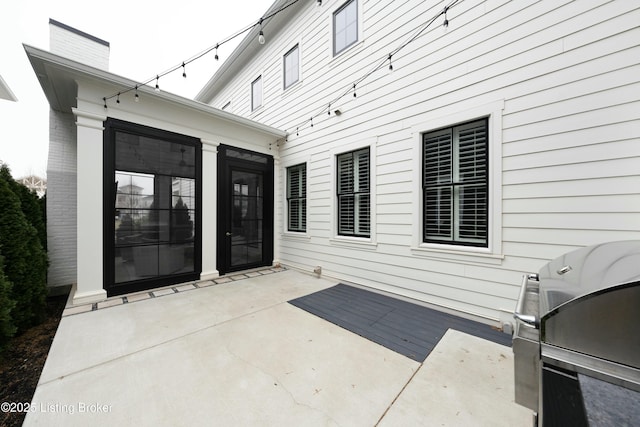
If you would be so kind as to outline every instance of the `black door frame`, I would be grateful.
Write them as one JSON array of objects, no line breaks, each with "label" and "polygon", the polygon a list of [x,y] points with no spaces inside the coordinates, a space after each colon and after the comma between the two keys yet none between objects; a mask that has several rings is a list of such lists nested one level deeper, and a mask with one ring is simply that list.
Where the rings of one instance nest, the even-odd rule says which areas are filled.
[{"label": "black door frame", "polygon": [[[256,267],[271,266],[273,262],[274,220],[274,162],[272,156],[252,151],[224,145],[220,145],[218,149],[217,168],[217,192],[218,196],[217,221],[217,268],[220,275],[232,272]],[[236,267],[231,267],[230,236],[225,235],[231,228],[232,207],[231,170],[243,170],[253,172],[262,172],[264,180],[263,220],[262,241],[263,252],[261,261]],[[228,155],[229,150],[246,155],[243,158]],[[265,159],[264,163],[250,160],[251,157]]]},{"label": "black door frame", "polygon": [[[192,137],[117,119],[109,118],[104,122],[103,145],[103,286],[109,297],[117,295],[151,289],[163,286],[199,280],[202,268],[202,144],[200,140]],[[114,240],[115,230],[115,224],[114,220],[116,193],[115,182],[115,136],[118,131],[174,142],[195,147],[196,163],[196,175],[195,179],[196,191],[194,249],[194,270],[190,272],[161,276],[121,283],[115,283],[115,268],[114,264],[115,250]]]}]

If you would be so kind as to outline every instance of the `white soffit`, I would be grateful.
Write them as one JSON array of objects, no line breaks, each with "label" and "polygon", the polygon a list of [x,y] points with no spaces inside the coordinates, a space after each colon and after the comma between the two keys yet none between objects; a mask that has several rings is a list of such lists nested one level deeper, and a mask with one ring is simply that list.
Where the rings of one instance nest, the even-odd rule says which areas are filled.
[{"label": "white soffit", "polygon": [[[51,107],[60,111],[70,111],[75,105],[77,79],[90,80],[114,86],[114,92],[121,88],[133,88],[140,83],[106,71],[28,45],[23,45],[31,64]],[[177,108],[191,109],[207,114],[214,118],[230,122],[238,126],[248,128],[271,136],[275,138],[284,138],[287,133],[281,130],[210,106],[201,102],[192,100],[166,91],[157,92],[146,86],[139,86],[138,90],[146,97],[150,96],[171,103]]]},{"label": "white soffit", "polygon": [[3,99],[16,102],[18,100],[11,90],[2,77],[1,75],[0,78],[0,98]]}]

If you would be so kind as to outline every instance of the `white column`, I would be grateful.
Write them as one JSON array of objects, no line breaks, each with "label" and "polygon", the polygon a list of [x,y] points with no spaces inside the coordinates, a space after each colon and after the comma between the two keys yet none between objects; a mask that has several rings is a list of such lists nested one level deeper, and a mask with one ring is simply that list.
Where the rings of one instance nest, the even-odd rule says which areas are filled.
[{"label": "white column", "polygon": [[282,197],[286,198],[286,194],[282,195],[282,178],[281,161],[278,150],[274,154],[274,172],[273,207],[274,211],[273,220],[274,220],[273,227],[273,265],[278,266],[280,263],[281,253],[280,244],[282,233],[283,218],[280,214],[282,211]]},{"label": "white column", "polygon": [[209,280],[220,276],[217,268],[217,161],[218,147],[220,143],[202,139],[202,144],[202,213],[202,265],[201,280]]},{"label": "white column", "polygon": [[83,111],[74,108],[73,112],[76,117],[77,135],[77,282],[73,297],[73,305],[100,301],[106,298],[106,292],[103,286],[103,132],[103,123],[106,117]]}]

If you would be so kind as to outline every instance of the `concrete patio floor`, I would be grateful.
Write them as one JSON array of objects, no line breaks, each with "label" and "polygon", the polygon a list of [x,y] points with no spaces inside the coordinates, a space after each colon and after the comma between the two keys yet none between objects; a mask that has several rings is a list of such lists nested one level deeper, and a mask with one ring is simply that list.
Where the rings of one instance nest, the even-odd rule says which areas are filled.
[{"label": "concrete patio floor", "polygon": [[290,270],[268,270],[224,279],[221,284],[207,282],[166,290],[128,296],[125,304],[120,297],[95,306],[68,309],[60,323],[24,425],[75,426],[147,425],[151,426],[204,425],[407,426],[418,425],[531,426],[532,413],[513,402],[513,356],[510,348],[450,329],[422,365],[289,304],[289,300],[333,286],[336,282]]}]

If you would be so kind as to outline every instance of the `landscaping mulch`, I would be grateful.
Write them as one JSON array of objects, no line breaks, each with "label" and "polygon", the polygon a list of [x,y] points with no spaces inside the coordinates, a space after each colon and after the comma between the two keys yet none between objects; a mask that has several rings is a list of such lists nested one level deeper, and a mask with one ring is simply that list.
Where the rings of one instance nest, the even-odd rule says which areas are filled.
[{"label": "landscaping mulch", "polygon": [[[3,353],[0,353],[0,403],[7,402],[21,404],[14,405],[13,409],[24,406],[23,404],[31,402],[37,384],[67,300],[67,295],[51,297],[47,299],[47,316],[44,322],[31,328],[20,335],[13,338]],[[25,416],[25,412],[6,412],[4,410],[0,412],[0,426],[21,426]]]}]

